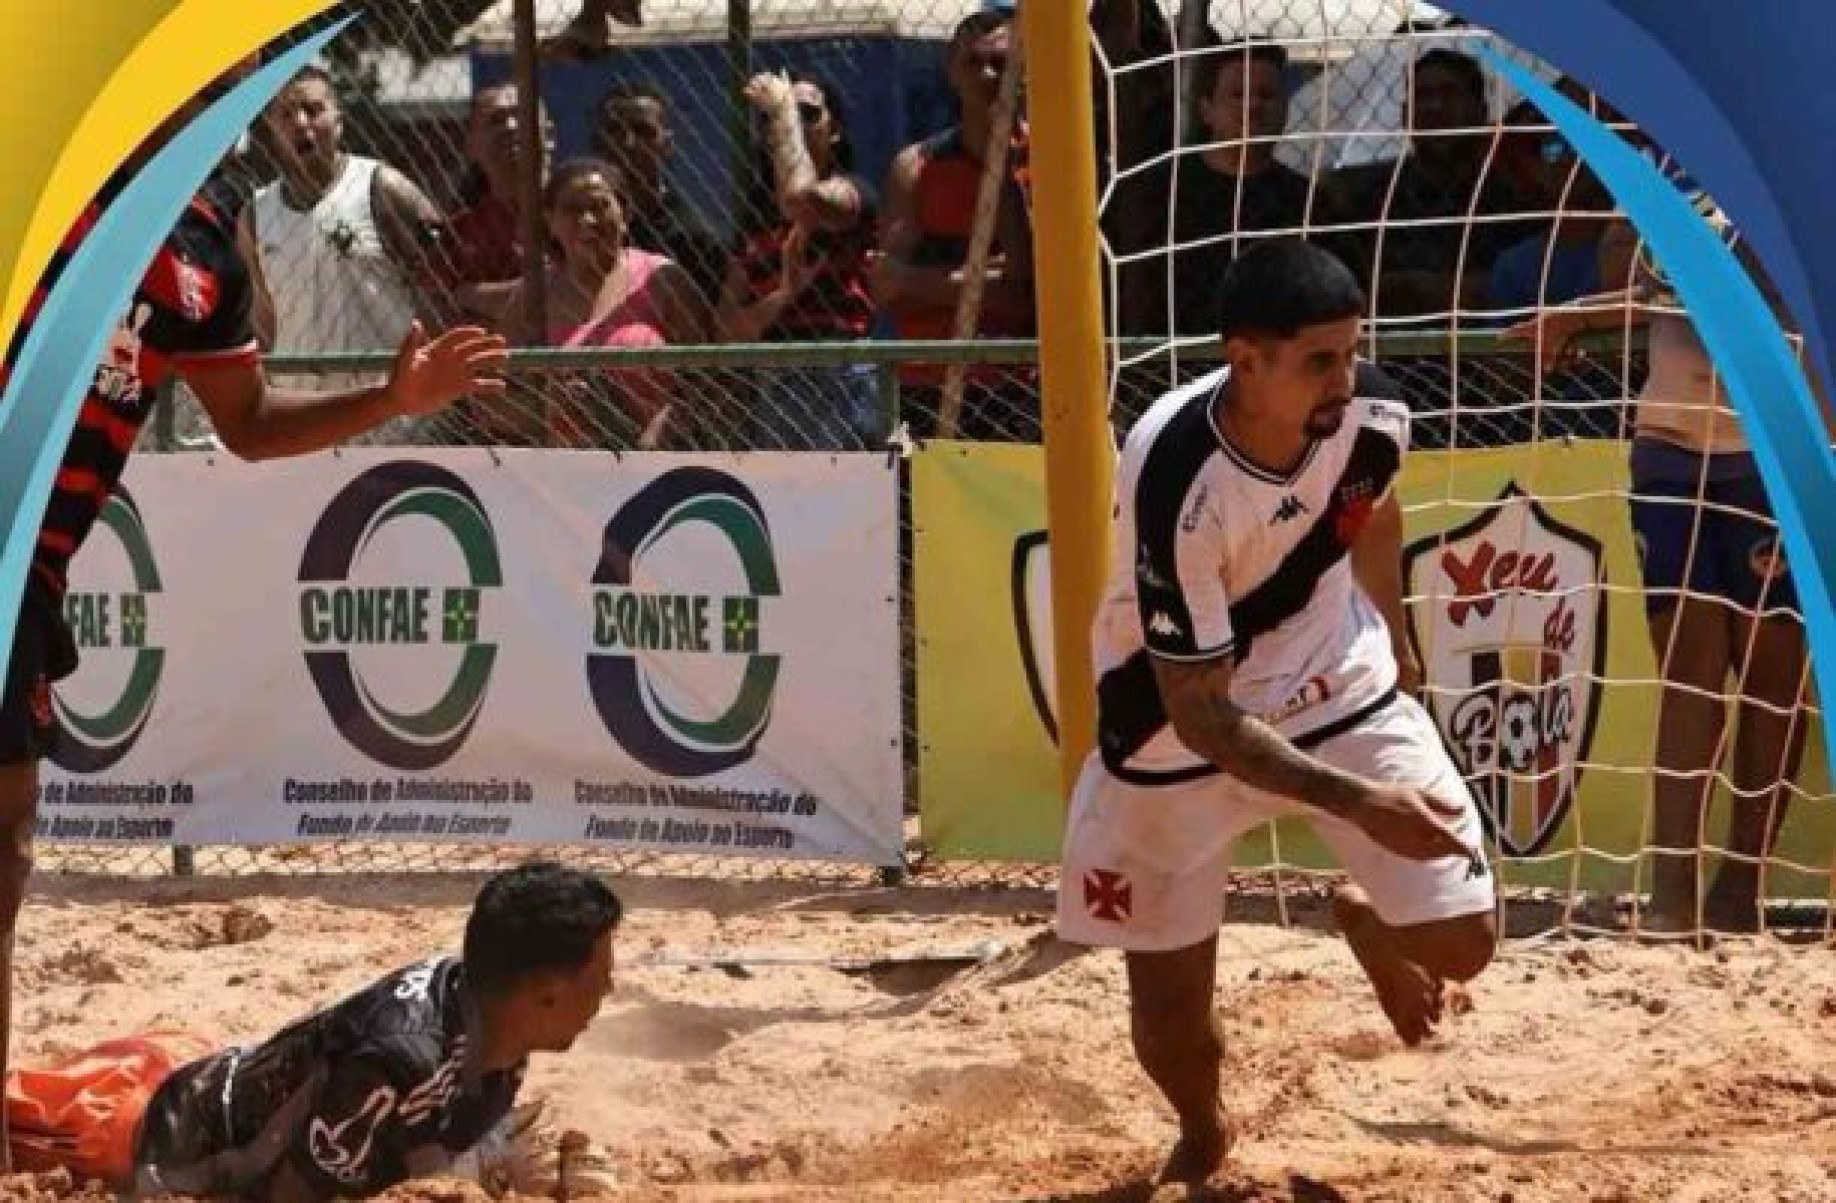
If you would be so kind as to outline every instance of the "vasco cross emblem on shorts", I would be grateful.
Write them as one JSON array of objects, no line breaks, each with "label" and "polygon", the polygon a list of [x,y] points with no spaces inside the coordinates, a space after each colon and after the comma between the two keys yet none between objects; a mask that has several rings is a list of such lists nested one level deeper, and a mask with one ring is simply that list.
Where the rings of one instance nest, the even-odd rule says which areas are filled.
[{"label": "vasco cross emblem on shorts", "polygon": [[1126,876],[1114,871],[1097,869],[1085,872],[1083,884],[1085,905],[1090,915],[1096,919],[1113,922],[1126,922],[1132,915],[1132,888]]}]

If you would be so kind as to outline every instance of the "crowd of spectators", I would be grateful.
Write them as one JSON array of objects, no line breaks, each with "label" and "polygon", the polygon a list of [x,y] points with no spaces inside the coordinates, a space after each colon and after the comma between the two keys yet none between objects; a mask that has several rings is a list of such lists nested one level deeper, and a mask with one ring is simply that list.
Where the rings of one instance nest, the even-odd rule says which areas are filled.
[{"label": "crowd of spectators", "polygon": [[[972,335],[1025,338],[1035,330],[1025,112],[993,149],[1001,76],[1015,50],[1012,4],[990,0],[956,27],[942,58],[957,120],[903,148],[880,179],[862,171],[850,135],[850,96],[808,71],[759,73],[745,86],[756,160],[725,214],[705,215],[671,184],[679,121],[665,90],[621,81],[596,103],[589,156],[558,161],[546,113],[541,189],[546,329],[525,329],[522,229],[516,185],[524,147],[515,85],[486,86],[472,97],[462,177],[444,214],[402,169],[346,150],[339,97],[325,73],[310,69],[280,93],[255,132],[277,174],[240,201],[242,239],[268,297],[259,316],[262,337],[274,353],[370,351],[392,346],[409,321],[484,320],[526,346],[626,348],[717,343],[795,343],[955,337],[985,161],[998,153],[1003,166]],[[1211,329],[1210,293],[1233,257],[1262,237],[1299,234],[1334,250],[1358,273],[1382,328],[1458,334],[1502,328],[1540,306],[1624,286],[1636,247],[1602,187],[1536,109],[1524,102],[1494,119],[1487,69],[1456,44],[1426,41],[1406,68],[1402,153],[1374,162],[1332,165],[1289,110],[1305,72],[1282,41],[1213,39],[1182,54],[1182,68],[1113,74],[1096,113],[1109,191],[1104,233],[1119,265],[1106,295],[1118,333],[1202,347]],[[384,429],[380,440],[589,446],[853,448],[883,443],[894,419],[877,371],[867,366],[763,367],[719,372],[640,366],[588,376],[554,373],[488,413],[471,407],[438,430]],[[1636,363],[1587,364],[1542,389],[1557,405],[1532,404],[1528,376],[1454,344],[1394,364],[1422,415],[1424,443],[1492,443],[1560,431],[1614,434]],[[1030,369],[975,364],[965,371],[951,431],[969,439],[1034,439],[1039,431],[1036,377]],[[1172,34],[1153,3],[1097,0],[1091,18],[1111,67],[1169,52]],[[947,373],[943,364],[911,363],[898,370],[898,417],[919,437],[938,433]],[[1181,368],[1170,358],[1124,380],[1145,397]]]}]

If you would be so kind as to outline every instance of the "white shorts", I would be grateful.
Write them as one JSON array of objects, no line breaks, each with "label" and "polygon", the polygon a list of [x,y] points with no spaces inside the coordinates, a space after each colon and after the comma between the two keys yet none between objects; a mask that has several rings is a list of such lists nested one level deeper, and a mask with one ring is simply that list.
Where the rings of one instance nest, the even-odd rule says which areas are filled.
[{"label": "white shorts", "polygon": [[[1494,906],[1494,877],[1485,862],[1452,857],[1430,862],[1415,862],[1382,848],[1350,823],[1219,774],[1180,784],[1148,786],[1121,781],[1093,754],[1083,767],[1071,805],[1062,855],[1057,920],[1060,937],[1074,943],[1146,952],[1185,949],[1214,935],[1222,921],[1232,846],[1241,834],[1284,815],[1303,815],[1350,876],[1367,891],[1379,916],[1391,926],[1405,926],[1491,911]],[[1334,767],[1376,780],[1415,787],[1465,808],[1454,830],[1476,850],[1484,847],[1483,825],[1471,795],[1425,710],[1413,698],[1403,696],[1359,725],[1310,749],[1310,754]]]}]

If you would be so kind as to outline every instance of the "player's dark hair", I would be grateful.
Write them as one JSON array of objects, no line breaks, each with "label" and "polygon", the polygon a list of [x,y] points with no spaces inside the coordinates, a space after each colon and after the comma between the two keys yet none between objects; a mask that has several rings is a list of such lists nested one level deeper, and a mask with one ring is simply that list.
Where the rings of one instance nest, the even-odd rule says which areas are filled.
[{"label": "player's dark hair", "polygon": [[1192,78],[1192,96],[1194,100],[1209,100],[1215,93],[1218,81],[1227,65],[1240,64],[1247,68],[1257,63],[1265,63],[1285,74],[1290,62],[1288,49],[1280,43],[1251,37],[1241,39],[1206,49],[1198,55]]},{"label": "player's dark hair", "polygon": [[500,995],[534,976],[546,973],[577,971],[590,960],[601,937],[620,923],[624,911],[618,898],[606,884],[594,876],[551,861],[532,861],[493,876],[480,890],[467,923],[462,950],[467,982],[483,996]]},{"label": "player's dark hair", "polygon": [[955,54],[960,48],[1010,24],[1013,18],[1005,14],[984,9],[969,14],[961,19],[953,29],[947,43],[948,54]]},{"label": "player's dark hair", "polygon": [[1366,298],[1352,271],[1333,253],[1297,238],[1283,238],[1260,242],[1235,260],[1225,274],[1215,297],[1215,311],[1221,335],[1226,339],[1239,337],[1289,339],[1306,327],[1363,315],[1367,307]]},{"label": "player's dark hair", "polygon": [[655,83],[646,79],[628,79],[614,84],[602,95],[596,107],[598,126],[608,124],[612,110],[628,104],[650,102],[658,104],[667,113],[669,102],[666,93]]},{"label": "player's dark hair", "polygon": [[545,212],[551,212],[556,206],[566,188],[578,180],[597,175],[605,180],[622,207],[629,203],[628,181],[624,172],[615,165],[597,157],[582,156],[565,160],[553,168],[543,189],[543,206]]},{"label": "player's dark hair", "polygon": [[1463,52],[1446,48],[1436,48],[1423,53],[1414,63],[1413,70],[1416,74],[1432,68],[1442,69],[1458,77],[1472,96],[1483,102],[1486,96],[1486,82],[1484,70],[1477,58]]},{"label": "player's dark hair", "polygon": [[323,84],[335,94],[336,90],[334,82],[328,70],[317,64],[309,63],[298,71],[288,82],[287,87],[302,83],[315,81]]}]

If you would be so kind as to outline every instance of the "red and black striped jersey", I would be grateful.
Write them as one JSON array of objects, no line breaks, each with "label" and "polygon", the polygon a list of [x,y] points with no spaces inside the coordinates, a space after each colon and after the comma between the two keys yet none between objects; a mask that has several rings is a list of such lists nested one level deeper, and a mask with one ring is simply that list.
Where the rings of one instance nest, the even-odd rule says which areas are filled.
[{"label": "red and black striped jersey", "polygon": [[[34,554],[33,569],[58,596],[65,589],[67,568],[118,481],[159,386],[186,363],[259,361],[250,319],[252,288],[228,218],[200,197],[192,201],[146,271],[126,312],[121,315],[83,402],[54,485]],[[21,328],[8,346],[0,388],[4,385],[48,291],[97,220],[116,188],[113,181],[73,226],[31,298]]]}]

